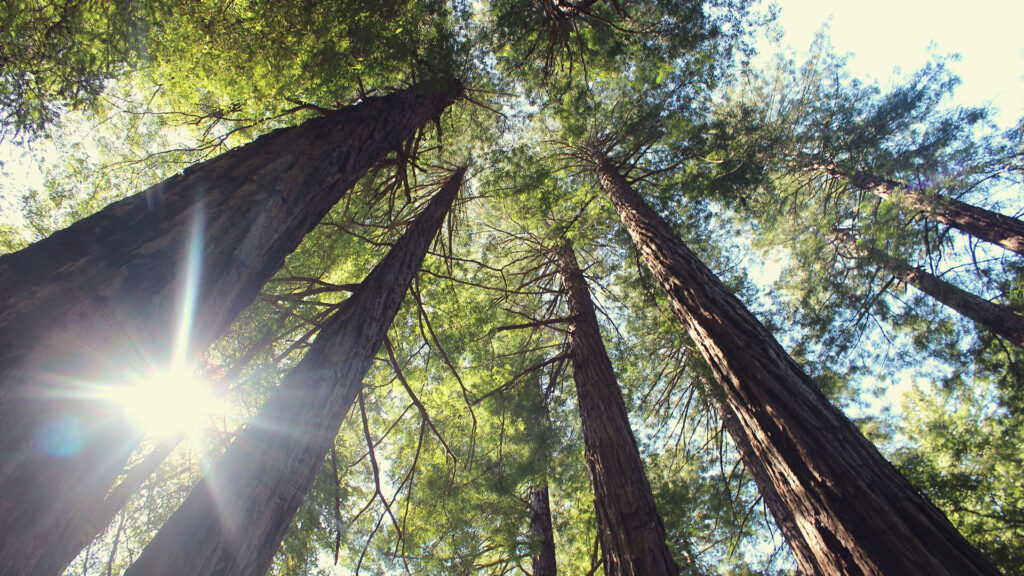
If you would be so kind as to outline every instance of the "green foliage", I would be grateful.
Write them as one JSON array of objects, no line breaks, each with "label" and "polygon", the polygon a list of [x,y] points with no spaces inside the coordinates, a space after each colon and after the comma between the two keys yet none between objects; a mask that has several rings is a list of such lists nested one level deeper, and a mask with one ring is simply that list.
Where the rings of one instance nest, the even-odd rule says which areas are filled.
[{"label": "green foliage", "polygon": [[34,0],[9,0],[0,5],[0,138],[12,132],[34,134],[59,117],[64,107],[76,107],[91,102],[104,88],[105,82],[119,74],[145,51],[145,39],[154,21],[161,20],[170,6],[158,0],[139,2],[107,2],[60,0],[40,3]]},{"label": "green foliage", "polygon": [[[909,354],[949,355],[942,350],[969,339],[972,327],[903,287],[894,279],[881,256],[910,263],[987,298],[1004,299],[999,286],[1014,277],[1006,259],[976,246],[925,217],[897,194],[883,201],[860,178],[889,179],[925,193],[957,197],[969,202],[1020,182],[1010,174],[1012,138],[1001,140],[984,131],[987,116],[983,109],[947,109],[942,102],[959,82],[938,59],[887,92],[848,76],[843,58],[832,53],[825,38],[819,38],[806,64],[780,58],[768,72],[748,71],[717,110],[704,146],[723,162],[709,178],[709,191],[736,202],[738,217],[752,220],[758,235],[756,245],[766,250],[784,250],[793,255],[779,285],[787,298],[779,302],[790,309],[786,316],[804,332],[795,354],[842,371],[856,371],[867,365],[899,370]],[[883,347],[864,346],[864,335],[882,329]],[[902,327],[905,337],[886,333],[893,327]],[[865,350],[883,351],[884,355],[862,355]],[[856,238],[856,248],[846,244],[843,238]]]},{"label": "green foliage", "polygon": [[256,118],[275,115],[306,101],[330,108],[347,104],[364,90],[380,89],[409,79],[409,74],[424,57],[441,72],[452,69],[449,61],[441,59],[447,36],[447,17],[442,3],[433,0],[386,3],[368,2],[223,2],[199,0],[187,3],[178,17],[168,20],[151,39],[147,71],[177,110],[190,109],[213,119]]},{"label": "green foliage", "polygon": [[[893,258],[918,266],[953,283],[1019,311],[1020,262],[1017,257],[979,246],[923,217],[897,193],[884,201],[858,182],[857,173],[891,179],[924,193],[956,197],[969,202],[984,202],[986,196],[1008,188],[1019,202],[1019,176],[1014,175],[1015,132],[999,137],[987,132],[984,109],[947,109],[942,102],[958,82],[938,60],[887,92],[849,77],[842,61],[820,40],[806,65],[780,59],[773,72],[748,74],[717,113],[707,145],[723,161],[710,190],[740,206],[736,217],[752,221],[759,235],[754,244],[764,250],[783,250],[790,258],[775,286],[782,295],[773,302],[790,328],[794,357],[806,364],[829,396],[858,412],[874,415],[857,419],[865,435],[893,451],[900,469],[946,513],[966,537],[978,545],[1009,574],[1019,573],[1020,482],[1006,471],[1020,468],[1019,442],[1021,374],[1018,351],[896,279],[886,261]],[[888,387],[913,375],[928,384],[915,388],[898,416],[872,407],[873,386]]]},{"label": "green foliage", "polygon": [[1019,471],[1024,467],[1024,427],[1021,423],[1021,407],[1019,402],[1007,407],[1007,398],[1001,396],[992,382],[955,379],[941,389],[926,390],[918,386],[905,398],[906,419],[902,426],[908,445],[895,454],[894,462],[906,476],[928,496],[931,501],[945,511],[952,522],[1008,575],[1024,574],[1024,484]]},{"label": "green foliage", "polygon": [[747,2],[679,2],[655,0],[491,0],[483,32],[493,43],[499,70],[530,88],[534,96],[547,92],[556,102],[565,92],[589,87],[608,79],[628,78],[652,87],[685,81],[712,81],[728,63],[733,49],[747,50],[741,36],[752,23]]}]

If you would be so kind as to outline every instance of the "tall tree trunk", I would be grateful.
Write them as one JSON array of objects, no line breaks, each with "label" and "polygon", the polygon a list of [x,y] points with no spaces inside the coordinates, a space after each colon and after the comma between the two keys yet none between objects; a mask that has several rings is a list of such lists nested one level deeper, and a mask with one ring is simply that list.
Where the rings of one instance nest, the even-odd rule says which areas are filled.
[{"label": "tall tree trunk", "polygon": [[530,512],[530,529],[533,539],[540,544],[539,552],[531,556],[533,572],[531,576],[556,576],[557,570],[553,529],[552,523],[548,489],[546,485],[539,488],[535,488],[530,491],[527,498]]},{"label": "tall tree trunk", "polygon": [[571,317],[569,344],[584,438],[586,461],[592,484],[605,573],[610,576],[641,576],[678,575],[679,571],[666,544],[666,533],[651,490],[628,418],[624,401],[601,337],[594,307],[584,278],[570,245],[567,241],[558,252],[559,269],[567,296]]},{"label": "tall tree trunk", "polygon": [[791,547],[802,571],[807,574],[840,575],[859,574],[880,575],[998,575],[996,568],[958,533],[949,521],[891,466],[843,413],[834,407],[770,334],[743,305],[685,245],[666,222],[647,205],[597,145],[583,147],[642,257],[669,297],[675,311],[714,372],[719,386],[710,393],[720,404],[729,429],[785,536],[791,540]]},{"label": "tall tree trunk", "polygon": [[162,464],[180,441],[176,439],[160,443],[137,464],[126,471],[125,476],[107,495],[102,504],[77,540],[56,541],[46,554],[56,556],[50,564],[54,565],[58,564],[58,560],[66,566],[95,538],[106,530],[146,481]]},{"label": "tall tree trunk", "polygon": [[924,270],[873,249],[866,253],[869,259],[880,264],[901,281],[932,297],[961,315],[973,321],[1017,346],[1024,347],[1024,318],[1007,307],[991,302],[947,282]]},{"label": "tall tree trunk", "polygon": [[[527,496],[527,504],[530,514],[530,530],[534,544],[539,546],[537,552],[531,555],[532,576],[557,576],[557,566],[547,473],[545,468],[543,480],[539,485],[531,488]],[[532,422],[530,433],[532,440],[532,450],[545,454],[544,463],[548,462],[549,450],[539,450],[542,443],[540,439],[546,437],[552,427],[547,395],[542,385],[538,389],[540,403],[538,412]]]},{"label": "tall tree trunk", "polygon": [[454,173],[393,248],[325,324],[310,349],[223,456],[191,493],[124,574],[152,576],[260,576],[266,572],[290,523],[334,441],[342,421],[362,387],[362,382],[410,285],[459,190],[465,169],[461,168]]},{"label": "tall tree trunk", "polygon": [[[801,531],[794,514],[773,483],[771,473],[752,444],[739,419],[725,400],[719,397],[713,404],[716,405],[725,430],[730,436],[743,462],[758,487],[762,499],[772,513],[777,527],[800,565],[804,566],[803,558],[815,558],[815,553]],[[818,573],[803,569],[808,576]],[[712,389],[712,394],[719,391]]]},{"label": "tall tree trunk", "polygon": [[[461,86],[453,83],[432,88],[417,87],[352,106],[292,128],[277,130],[119,202],[19,252],[0,257],[0,457],[0,574],[58,575],[64,567],[65,554],[50,554],[59,543],[78,542],[139,439],[102,394],[107,385],[138,377],[170,362],[173,349],[180,359],[205,349],[255,297],[261,287],[342,195],[390,151],[439,114],[461,93]],[[182,310],[184,302],[193,302],[194,309]]]},{"label": "tall tree trunk", "polygon": [[848,179],[854,186],[871,192],[880,198],[889,199],[895,194],[901,196],[903,204],[919,211],[928,218],[940,222],[983,241],[998,245],[1024,256],[1024,221],[944,196],[925,194],[891,180],[877,177],[861,172],[850,175],[842,172],[833,166],[826,169],[830,174]]}]

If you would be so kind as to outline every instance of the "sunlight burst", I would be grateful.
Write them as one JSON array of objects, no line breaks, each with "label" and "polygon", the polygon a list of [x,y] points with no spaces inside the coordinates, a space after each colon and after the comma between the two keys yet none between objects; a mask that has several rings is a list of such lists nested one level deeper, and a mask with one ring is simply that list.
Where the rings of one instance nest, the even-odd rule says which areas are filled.
[{"label": "sunlight burst", "polygon": [[129,385],[112,390],[111,399],[120,405],[128,421],[139,430],[149,435],[164,439],[171,438],[177,435],[195,436],[218,411],[219,400],[212,392],[209,385],[186,367],[176,367],[167,370],[154,372]]},{"label": "sunlight burst", "polygon": [[210,384],[198,377],[195,370],[189,367],[190,346],[200,274],[205,220],[203,209],[196,209],[191,221],[179,292],[179,318],[170,368],[154,371],[134,380],[128,385],[114,390],[111,399],[120,405],[127,420],[140,431],[157,438],[168,439],[178,436],[195,437],[218,411],[218,400],[210,389]]}]

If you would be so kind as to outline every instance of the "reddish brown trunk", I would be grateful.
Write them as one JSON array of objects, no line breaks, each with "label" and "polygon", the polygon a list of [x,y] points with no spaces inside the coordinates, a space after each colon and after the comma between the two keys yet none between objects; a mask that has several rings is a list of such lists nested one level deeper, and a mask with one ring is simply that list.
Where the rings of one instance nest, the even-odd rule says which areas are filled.
[{"label": "reddish brown trunk", "polygon": [[992,564],[958,533],[943,514],[918,493],[881,455],[842,412],[835,408],[767,331],[641,198],[598,147],[585,150],[644,261],[667,293],[675,311],[715,374],[719,386],[711,394],[720,404],[729,429],[785,536],[793,541],[791,547],[802,571],[808,574],[935,575],[999,574]]},{"label": "reddish brown trunk", "polygon": [[1020,347],[1024,347],[1024,318],[1007,308],[979,297],[947,282],[919,268],[911,266],[905,262],[872,251],[873,259],[879,262],[896,277],[905,283],[911,285],[965,317],[970,319],[997,335]]},{"label": "reddish brown trunk", "polygon": [[[738,418],[723,398],[718,398],[717,407],[725,431],[729,434],[747,469],[758,487],[762,499],[772,512],[776,525],[797,559],[806,558],[814,558],[814,551],[801,532],[795,516],[774,486],[770,472],[756,452]],[[815,574],[808,572],[805,568],[805,574]],[[716,388],[712,393],[719,392]]]},{"label": "reddish brown trunk", "polygon": [[539,551],[531,556],[532,566],[533,571],[532,576],[556,576],[557,570],[554,539],[548,490],[546,486],[531,490],[527,497],[530,511],[530,531],[535,542],[539,544]]},{"label": "reddish brown trunk", "polygon": [[[1024,255],[1024,221],[962,202],[955,199],[938,195],[929,195],[901,185],[891,180],[877,178],[865,173],[858,173],[847,177],[854,186],[871,192],[884,199],[889,199],[895,194],[901,196],[904,204],[920,212],[929,218],[942,223],[974,237]],[[837,169],[831,169],[830,173],[843,176]]]},{"label": "reddish brown trunk", "polygon": [[266,571],[292,519],[334,441],[342,421],[362,387],[362,382],[435,235],[441,226],[458,191],[465,169],[457,170],[394,247],[325,324],[310,349],[216,465],[194,489],[125,574],[153,576],[262,576]]},{"label": "reddish brown trunk", "polygon": [[139,194],[119,202],[19,252],[0,257],[0,438],[0,573],[52,576],[63,570],[63,555],[49,553],[60,542],[79,541],[96,508],[116,479],[138,439],[107,402],[82,396],[82,392],[96,392],[106,385],[167,363],[174,342],[189,248],[194,248],[195,311],[188,346],[191,353],[205,349],[226,327],[337,200],[379,160],[442,111],[455,98],[458,88],[434,91],[417,88],[370,100],[294,127],[272,132],[245,146],[191,168]]},{"label": "reddish brown trunk", "polygon": [[679,571],[666,545],[666,536],[628,419],[625,404],[602,340],[594,308],[587,285],[568,241],[559,252],[559,265],[571,317],[569,347],[573,366],[585,446],[585,457],[592,484],[605,573],[610,576],[641,576],[678,575]]}]

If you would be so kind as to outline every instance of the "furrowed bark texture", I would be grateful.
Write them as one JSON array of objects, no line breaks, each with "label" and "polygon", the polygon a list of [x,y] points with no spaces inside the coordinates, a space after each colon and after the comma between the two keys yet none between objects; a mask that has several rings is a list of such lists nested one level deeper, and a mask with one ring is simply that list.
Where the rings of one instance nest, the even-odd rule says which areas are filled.
[{"label": "furrowed bark texture", "polygon": [[554,540],[548,489],[544,487],[531,490],[527,497],[530,511],[530,531],[534,540],[540,544],[539,552],[531,556],[533,572],[531,576],[556,576],[557,570]]},{"label": "furrowed bark texture", "polygon": [[58,575],[69,558],[52,552],[57,542],[77,541],[137,444],[138,436],[121,423],[115,407],[99,398],[105,386],[168,364],[174,345],[187,271],[194,280],[194,307],[188,343],[190,353],[204,350],[254,298],[260,288],[322,217],[373,165],[446,108],[462,89],[454,82],[445,89],[415,88],[363,102],[293,128],[278,130],[121,201],[21,251],[0,257],[0,466],[0,574]]},{"label": "furrowed bark texture", "polygon": [[922,291],[963,316],[970,319],[1019,347],[1024,347],[1024,318],[1010,309],[977,296],[945,281],[923,270],[891,257],[873,251],[874,260],[878,261],[898,279]]},{"label": "furrowed bark texture", "polygon": [[[773,515],[776,524],[796,558],[814,558],[814,552],[801,532],[795,516],[773,484],[771,474],[756,452],[738,418],[727,402],[719,398],[716,405],[725,430],[730,436],[746,467],[759,488],[759,493]],[[814,573],[805,570],[806,575]]]},{"label": "furrowed bark texture", "polygon": [[393,248],[327,322],[305,356],[201,482],[194,487],[180,508],[175,512],[124,575],[128,576],[261,576],[266,572],[292,519],[336,437],[342,421],[362,387],[362,382],[426,253],[457,195],[465,169],[456,171]]},{"label": "furrowed bark texture", "polygon": [[805,574],[842,575],[952,575],[999,574],[991,562],[965,541],[943,514],[916,491],[827,399],[767,331],[640,197],[599,148],[591,147],[585,150],[644,261],[667,293],[675,311],[715,374],[720,388],[711,393],[720,402],[727,425],[785,536],[789,539],[800,568]]},{"label": "furrowed bark texture", "polygon": [[919,211],[927,217],[982,240],[1015,252],[1024,256],[1024,221],[940,195],[928,195],[886,179],[882,179],[863,173],[858,173],[848,177],[851,183],[859,188],[867,190],[884,199],[889,199],[895,194],[901,195],[903,204]]},{"label": "furrowed bark texture", "polygon": [[666,544],[666,533],[652,493],[629,421],[624,401],[601,337],[596,315],[586,282],[570,245],[567,241],[558,252],[559,266],[571,316],[569,343],[585,445],[585,457],[592,484],[605,573],[610,576],[641,576],[678,575],[679,571]]}]

